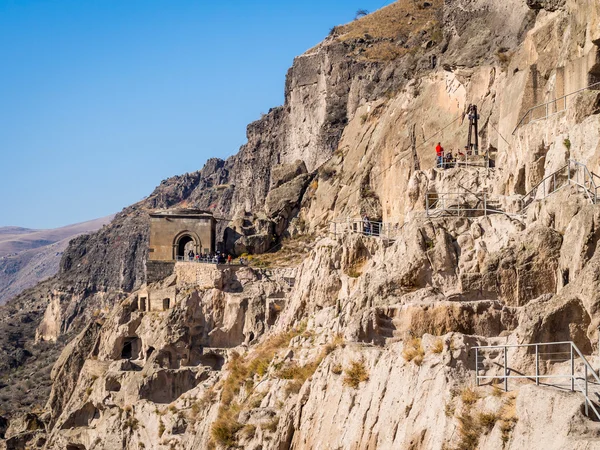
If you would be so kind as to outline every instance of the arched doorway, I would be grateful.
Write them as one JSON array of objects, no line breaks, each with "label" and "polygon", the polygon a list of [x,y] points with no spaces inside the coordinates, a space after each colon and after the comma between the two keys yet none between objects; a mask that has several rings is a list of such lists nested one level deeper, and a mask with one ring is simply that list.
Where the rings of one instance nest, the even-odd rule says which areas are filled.
[{"label": "arched doorway", "polygon": [[188,261],[190,250],[196,254],[200,251],[201,247],[201,242],[199,238],[195,233],[188,231],[184,231],[176,236],[173,242],[173,251],[175,260],[184,261]]},{"label": "arched doorway", "polygon": [[177,247],[177,255],[178,259],[181,258],[186,259],[190,251],[195,252],[195,243],[192,237],[185,235],[180,238]]}]

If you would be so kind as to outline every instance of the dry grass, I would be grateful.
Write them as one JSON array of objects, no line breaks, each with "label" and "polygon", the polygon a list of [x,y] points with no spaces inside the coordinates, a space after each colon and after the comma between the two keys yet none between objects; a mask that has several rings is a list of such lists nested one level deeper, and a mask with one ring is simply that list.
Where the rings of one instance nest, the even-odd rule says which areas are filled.
[{"label": "dry grass", "polygon": [[502,434],[502,439],[503,443],[507,443],[514,428],[518,420],[516,409],[516,400],[514,397],[510,397],[505,400],[504,404],[500,412],[499,419],[500,427]]},{"label": "dry grass", "polygon": [[345,370],[345,375],[343,379],[343,384],[352,388],[357,389],[362,381],[369,381],[369,375],[364,363],[362,360],[356,360],[351,362],[350,367]]},{"label": "dry grass", "polygon": [[256,426],[251,424],[246,424],[243,428],[241,432],[244,438],[248,440],[252,439],[255,435],[256,431]]},{"label": "dry grass", "polygon": [[305,332],[305,324],[300,327],[281,334],[273,336],[262,343],[246,359],[234,352],[227,367],[229,375],[223,383],[221,395],[221,405],[217,419],[211,428],[211,436],[214,441],[223,446],[235,446],[237,441],[236,433],[244,426],[238,422],[237,418],[242,407],[234,401],[244,386],[253,386],[255,376],[262,377],[267,374],[270,364],[278,350],[288,346],[291,339]]},{"label": "dry grass", "polygon": [[281,267],[294,267],[301,263],[312,249],[317,236],[313,234],[306,234],[292,239],[286,239],[277,247],[277,251],[260,255],[253,255],[247,256],[249,262],[251,266],[260,268]]},{"label": "dry grass", "polygon": [[480,412],[477,416],[477,420],[480,425],[487,430],[491,430],[495,425],[499,418],[498,414],[491,412]]},{"label": "dry grass", "polygon": [[442,353],[444,348],[444,344],[442,340],[443,339],[436,339],[432,345],[431,349],[433,353],[438,354]]},{"label": "dry grass", "polygon": [[458,418],[459,422],[459,434],[460,440],[455,450],[476,450],[481,434],[481,427],[477,421],[468,410],[462,412]]},{"label": "dry grass", "polygon": [[417,33],[426,27],[429,21],[436,20],[436,12],[442,8],[443,4],[443,0],[430,0],[433,6],[429,8],[418,8],[423,2],[416,2],[412,0],[399,0],[392,4],[375,12],[343,26],[337,27],[337,31],[340,40],[348,40],[362,38],[367,34],[374,39],[396,39],[401,32],[411,33]]},{"label": "dry grass", "polygon": [[422,344],[421,338],[412,338],[404,342],[404,348],[402,352],[403,358],[408,362],[413,362],[419,366],[422,364],[424,357],[425,353]]},{"label": "dry grass", "polygon": [[408,53],[417,53],[420,49],[422,31],[426,31],[424,39],[432,40],[439,44],[443,40],[442,27],[439,22],[444,0],[430,0],[433,5],[427,8],[423,8],[423,2],[411,0],[399,0],[394,3],[373,13],[342,26],[336,27],[332,30],[338,40],[343,41],[365,39],[370,43],[359,56],[367,60],[386,61],[393,60]]},{"label": "dry grass", "polygon": [[480,398],[478,393],[473,388],[469,387],[465,387],[462,391],[460,395],[462,402],[466,405],[472,405],[477,402],[478,399]]},{"label": "dry grass", "polygon": [[292,382],[287,385],[285,389],[286,396],[298,393],[306,380],[311,377],[322,362],[324,358],[339,346],[343,346],[344,344],[343,336],[337,334],[332,341],[323,347],[318,357],[313,361],[303,366],[299,366],[295,363],[290,364],[278,370],[275,376],[281,379],[291,380]]},{"label": "dry grass", "polygon": [[366,258],[358,258],[347,268],[346,273],[349,277],[353,278],[357,278],[361,276],[363,272],[364,267],[367,261]]},{"label": "dry grass", "polygon": [[266,430],[264,431],[274,432],[276,431],[279,423],[279,417],[275,416],[273,419],[269,421],[262,424],[261,425],[261,429]]},{"label": "dry grass", "polygon": [[218,418],[213,424],[211,428],[211,435],[214,440],[222,446],[231,447],[237,445],[237,440],[236,433],[243,427],[240,423],[230,415],[226,415]]}]

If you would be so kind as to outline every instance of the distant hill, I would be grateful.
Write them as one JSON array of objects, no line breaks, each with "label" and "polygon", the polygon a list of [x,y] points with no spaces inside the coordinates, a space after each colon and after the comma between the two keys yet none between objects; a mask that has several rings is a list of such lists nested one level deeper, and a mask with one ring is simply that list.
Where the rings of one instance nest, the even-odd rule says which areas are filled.
[{"label": "distant hill", "polygon": [[0,227],[0,305],[24,290],[57,273],[61,256],[71,239],[79,235],[95,231],[111,221],[114,216],[111,215],[103,218],[49,230],[38,230],[12,226]]}]

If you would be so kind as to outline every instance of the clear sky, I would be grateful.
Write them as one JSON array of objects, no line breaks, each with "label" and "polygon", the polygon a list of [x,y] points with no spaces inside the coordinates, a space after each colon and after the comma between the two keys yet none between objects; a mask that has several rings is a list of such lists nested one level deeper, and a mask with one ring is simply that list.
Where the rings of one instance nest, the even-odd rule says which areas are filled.
[{"label": "clear sky", "polygon": [[302,1],[248,0],[211,1],[171,0],[0,0],[0,226],[13,225],[34,228],[51,228],[105,216],[145,197],[164,178],[200,169],[208,157],[226,157],[236,152],[245,141],[245,126],[273,107],[283,103],[284,77],[294,58],[322,40],[333,26],[351,21],[358,9],[375,10],[392,2],[381,0],[306,0]]}]

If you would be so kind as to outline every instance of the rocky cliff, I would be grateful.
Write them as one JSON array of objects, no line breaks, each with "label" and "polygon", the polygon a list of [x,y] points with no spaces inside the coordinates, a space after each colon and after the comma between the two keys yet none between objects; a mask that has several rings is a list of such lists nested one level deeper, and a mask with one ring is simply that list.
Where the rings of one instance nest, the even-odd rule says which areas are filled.
[{"label": "rocky cliff", "polygon": [[[123,210],[107,228],[73,243],[62,258],[60,274],[6,305],[0,327],[3,410],[12,413],[4,435],[7,448],[39,447],[77,449],[122,448],[461,448],[593,448],[599,444],[598,424],[583,413],[581,394],[511,380],[511,390],[505,394],[494,384],[476,387],[474,345],[573,341],[595,368],[598,348],[598,208],[594,199],[600,152],[598,90],[585,90],[561,99],[598,81],[600,2],[510,0],[503,2],[433,0],[428,2],[400,1],[347,25],[335,27],[325,41],[296,59],[287,77],[285,103],[248,127],[248,143],[227,161],[210,160],[201,171],[164,181],[146,200]],[[186,205],[210,210],[226,220],[219,231],[227,247],[239,253],[277,252],[253,259],[253,267],[226,269],[180,264],[172,277],[146,287],[144,270],[150,209]],[[481,146],[496,167],[461,166],[444,170],[435,168],[435,142],[455,151],[463,148],[467,129],[464,116],[469,104],[479,105]],[[344,219],[364,216],[383,223],[387,239],[350,232]],[[529,374],[535,365],[530,352],[510,349],[511,371]],[[428,205],[459,191],[449,214],[423,212]],[[568,361],[549,357],[543,363],[544,375],[568,372]],[[168,307],[148,310],[153,294],[172,299]],[[502,381],[497,358],[485,368]],[[20,416],[14,412],[37,404],[35,414]],[[531,107],[551,101],[543,116]],[[533,193],[528,192],[549,175],[550,179]],[[49,382],[49,366],[57,358]]]}]

